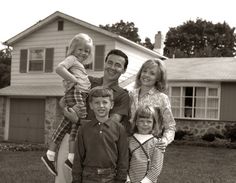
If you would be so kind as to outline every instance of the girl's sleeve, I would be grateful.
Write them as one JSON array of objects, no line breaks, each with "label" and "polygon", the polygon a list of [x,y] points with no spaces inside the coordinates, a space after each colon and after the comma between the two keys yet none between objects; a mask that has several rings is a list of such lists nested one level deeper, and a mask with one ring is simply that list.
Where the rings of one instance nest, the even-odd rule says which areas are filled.
[{"label": "girl's sleeve", "polygon": [[169,99],[167,95],[164,95],[164,97],[162,109],[163,118],[164,132],[162,137],[162,141],[166,142],[167,145],[171,143],[174,139],[176,128],[176,123],[173,116],[171,109],[171,107]]},{"label": "girl's sleeve", "polygon": [[153,150],[153,155],[150,162],[151,163],[151,167],[148,171],[147,174],[141,182],[142,183],[148,183],[148,181],[155,182],[157,182],[158,177],[160,174],[162,170],[163,164],[164,155],[161,151],[161,150],[158,149],[157,145],[154,145]]}]

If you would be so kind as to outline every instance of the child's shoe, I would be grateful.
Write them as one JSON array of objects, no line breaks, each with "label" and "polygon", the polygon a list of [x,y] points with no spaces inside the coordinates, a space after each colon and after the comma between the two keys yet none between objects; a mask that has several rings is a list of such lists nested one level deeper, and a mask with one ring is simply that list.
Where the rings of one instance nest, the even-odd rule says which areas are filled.
[{"label": "child's shoe", "polygon": [[72,171],[72,167],[73,165],[68,158],[65,162],[65,166]]},{"label": "child's shoe", "polygon": [[42,155],[41,159],[51,173],[55,176],[57,175],[57,173],[54,163],[54,161],[50,161],[47,156],[47,155],[43,156]]}]

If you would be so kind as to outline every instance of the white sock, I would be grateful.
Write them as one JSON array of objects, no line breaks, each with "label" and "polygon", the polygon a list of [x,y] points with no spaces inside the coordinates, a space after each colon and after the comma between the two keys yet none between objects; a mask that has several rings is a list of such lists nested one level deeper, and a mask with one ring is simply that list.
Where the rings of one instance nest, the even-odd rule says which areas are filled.
[{"label": "white sock", "polygon": [[50,150],[49,149],[46,153],[47,156],[50,161],[55,161],[55,152]]},{"label": "white sock", "polygon": [[74,153],[69,153],[68,156],[68,160],[73,164],[74,157]]}]

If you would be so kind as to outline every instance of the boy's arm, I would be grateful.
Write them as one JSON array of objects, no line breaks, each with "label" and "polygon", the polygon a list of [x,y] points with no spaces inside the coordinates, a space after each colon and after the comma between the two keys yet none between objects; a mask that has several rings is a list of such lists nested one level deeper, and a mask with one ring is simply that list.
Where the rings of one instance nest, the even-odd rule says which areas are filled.
[{"label": "boy's arm", "polygon": [[128,144],[128,140],[127,135],[125,129],[121,124],[120,126],[120,134],[119,139],[117,143],[118,154],[117,167],[117,172],[115,178],[115,183],[118,183],[125,182],[127,177],[129,163]]}]

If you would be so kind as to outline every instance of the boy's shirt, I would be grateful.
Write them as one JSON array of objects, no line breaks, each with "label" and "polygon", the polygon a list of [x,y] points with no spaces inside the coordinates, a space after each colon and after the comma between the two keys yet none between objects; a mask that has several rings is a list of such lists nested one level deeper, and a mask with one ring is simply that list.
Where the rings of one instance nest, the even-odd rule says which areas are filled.
[{"label": "boy's shirt", "polygon": [[120,123],[112,121],[108,119],[106,122],[102,123],[97,120],[98,119],[93,118],[91,122],[87,123],[80,128],[78,135],[78,141],[76,145],[76,153],[79,153],[75,157],[73,165],[73,182],[80,181],[82,178],[82,172],[84,167],[105,168],[111,168],[116,169],[116,175],[115,180],[119,182],[124,182],[126,179],[128,168],[128,146],[127,135],[124,127]]}]

